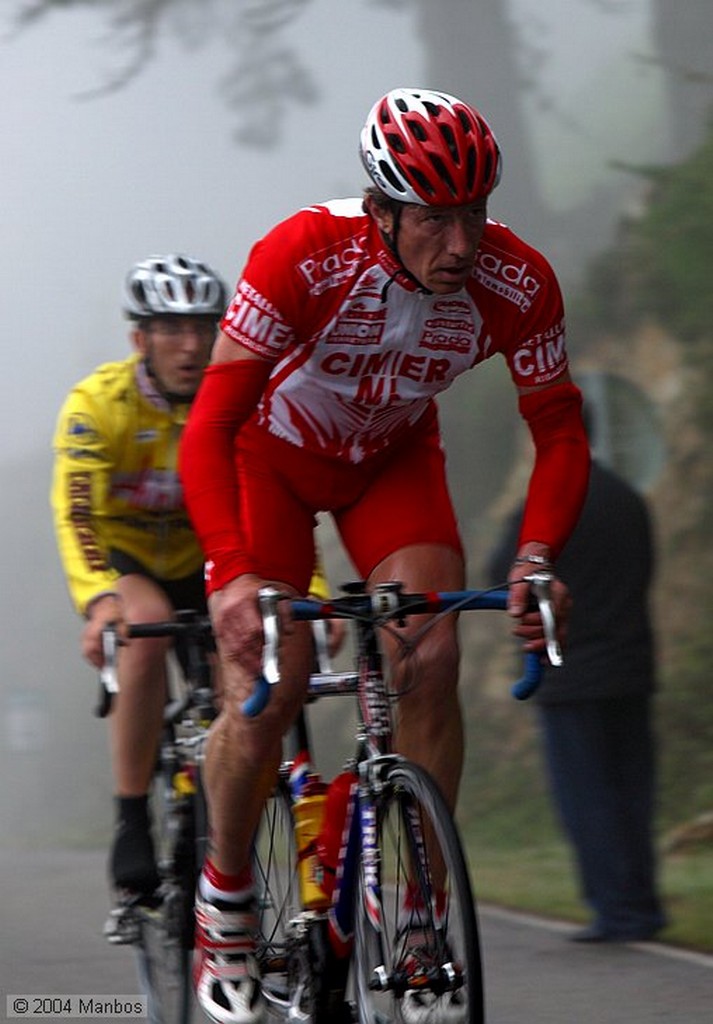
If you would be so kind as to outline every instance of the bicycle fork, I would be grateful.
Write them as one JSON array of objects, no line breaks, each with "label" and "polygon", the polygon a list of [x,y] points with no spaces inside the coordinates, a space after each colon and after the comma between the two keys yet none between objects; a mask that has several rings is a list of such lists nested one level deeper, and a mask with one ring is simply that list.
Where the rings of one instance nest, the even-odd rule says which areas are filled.
[{"label": "bicycle fork", "polygon": [[358,888],[358,871],[361,866],[363,884],[362,893],[363,909],[375,934],[382,936],[382,907],[381,862],[378,838],[379,834],[378,811],[374,796],[383,790],[390,767],[401,759],[398,755],[390,754],[368,760],[359,766],[360,778],[358,785],[353,789],[348,810],[349,829],[346,841],[340,852],[335,888],[328,916],[330,942],[336,954],[344,958],[350,954],[353,942],[356,895]]}]

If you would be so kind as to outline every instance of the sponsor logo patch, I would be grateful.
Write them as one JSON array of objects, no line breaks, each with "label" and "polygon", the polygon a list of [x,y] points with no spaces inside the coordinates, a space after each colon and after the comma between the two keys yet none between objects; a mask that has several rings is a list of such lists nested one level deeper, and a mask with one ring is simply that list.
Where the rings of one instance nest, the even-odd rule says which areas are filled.
[{"label": "sponsor logo patch", "polygon": [[517,259],[513,260],[510,254],[494,249],[478,251],[474,273],[475,278],[486,288],[500,295],[520,308],[523,313],[529,309],[541,288],[541,281],[538,275],[528,263]]},{"label": "sponsor logo patch", "polygon": [[297,265],[297,269],[304,279],[312,295],[318,295],[331,288],[338,287],[357,273],[361,261],[365,254],[366,234],[346,240],[312,254]]},{"label": "sponsor logo patch", "polygon": [[69,415],[66,424],[66,437],[71,441],[73,445],[88,445],[96,443],[99,437],[99,431],[92,417],[84,413],[73,413]]},{"label": "sponsor logo patch", "polygon": [[526,378],[530,384],[546,383],[563,371],[567,364],[567,356],[565,346],[565,324],[563,319],[546,331],[538,333],[519,346],[513,357],[513,365],[516,372],[521,378]]},{"label": "sponsor logo patch", "polygon": [[281,354],[292,333],[276,308],[259,292],[243,279],[226,313],[222,326],[228,335],[259,354],[270,357]]},{"label": "sponsor logo patch", "polygon": [[386,311],[384,307],[371,309],[365,301],[355,301],[341,311],[334,326],[330,331],[326,339],[328,345],[377,345],[381,342],[386,318]]},{"label": "sponsor logo patch", "polygon": [[68,491],[70,516],[77,541],[81,549],[88,567],[93,570],[102,571],[106,569],[106,563],[90,521],[92,512],[91,493],[91,477],[89,473],[71,473],[68,479]]},{"label": "sponsor logo patch", "polygon": [[430,318],[425,321],[423,334],[419,342],[419,347],[435,350],[450,351],[461,353],[467,353],[471,348],[475,331],[474,325],[470,319]]}]

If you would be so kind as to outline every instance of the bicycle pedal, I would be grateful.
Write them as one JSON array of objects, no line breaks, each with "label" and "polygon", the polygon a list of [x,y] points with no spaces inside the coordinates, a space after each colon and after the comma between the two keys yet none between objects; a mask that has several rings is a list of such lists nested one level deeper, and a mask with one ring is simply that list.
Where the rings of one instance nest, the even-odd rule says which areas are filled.
[{"label": "bicycle pedal", "polygon": [[139,942],[141,929],[137,915],[133,906],[120,906],[113,909],[103,927],[103,934],[109,943],[115,945],[130,945]]}]

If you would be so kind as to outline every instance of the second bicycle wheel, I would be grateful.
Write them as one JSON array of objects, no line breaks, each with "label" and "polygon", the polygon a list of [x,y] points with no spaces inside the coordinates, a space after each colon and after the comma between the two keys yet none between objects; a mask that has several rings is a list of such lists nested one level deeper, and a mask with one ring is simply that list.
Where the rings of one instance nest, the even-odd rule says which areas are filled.
[{"label": "second bicycle wheel", "polygon": [[191,951],[186,947],[184,939],[184,917],[183,894],[177,889],[165,890],[160,903],[154,907],[144,906],[137,908],[137,919],[140,930],[137,952],[139,975],[142,986],[148,997],[148,1019],[151,1024],[189,1024],[192,1018]]},{"label": "second bicycle wheel", "polygon": [[295,981],[295,941],[293,937],[293,925],[300,912],[299,889],[290,796],[285,782],[281,779],[264,807],[253,845],[253,870],[257,901],[258,917],[257,957],[260,968],[265,999],[273,1014],[287,1019],[294,995]]},{"label": "second bicycle wheel", "polygon": [[194,937],[194,895],[200,859],[197,824],[202,815],[203,796],[199,777],[194,780],[194,789],[180,792],[175,788],[178,766],[175,760],[172,733],[167,732],[167,741],[162,752],[162,766],[153,779],[151,799],[154,825],[154,839],[161,882],[155,896],[137,905],[135,913],[139,931],[136,947],[140,980],[148,999],[148,1017],[150,1024],[187,1024],[204,1018],[195,1010],[191,974]]},{"label": "second bicycle wheel", "polygon": [[467,866],[456,826],[441,793],[427,772],[408,762],[396,762],[387,772],[382,793],[375,797],[378,885],[370,872],[368,856],[363,857],[355,911],[354,987],[360,1024],[482,1024],[484,1017],[481,955],[475,909]]},{"label": "second bicycle wheel", "polygon": [[339,961],[334,956],[328,943],[326,914],[303,910],[301,905],[291,802],[286,782],[280,780],[263,811],[253,845],[253,867],[258,913],[257,957],[261,973],[263,992],[271,1017],[297,1024],[340,1024],[350,1018],[344,999],[348,961]]}]

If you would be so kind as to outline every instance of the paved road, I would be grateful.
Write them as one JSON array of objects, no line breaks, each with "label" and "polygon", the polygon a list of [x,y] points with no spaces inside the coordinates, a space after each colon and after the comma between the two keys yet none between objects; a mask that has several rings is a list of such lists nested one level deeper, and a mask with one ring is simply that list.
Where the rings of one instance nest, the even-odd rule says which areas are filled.
[{"label": "paved road", "polygon": [[487,908],[481,912],[481,919],[489,1024],[707,1024],[713,1023],[713,956],[694,955],[655,943],[623,945],[584,945],[567,941],[573,927]]},{"label": "paved road", "polygon": [[[481,911],[489,1024],[703,1024],[713,1022],[713,957],[690,955],[656,944],[621,946],[583,946],[566,941],[571,927],[487,909]],[[0,877],[2,881],[2,944],[0,948],[0,1020],[5,1019],[6,993],[74,993],[108,995],[138,994],[139,990],[131,950],[110,947],[101,936],[101,926],[109,907],[104,874],[105,853],[32,850],[21,853],[0,852]]]}]

